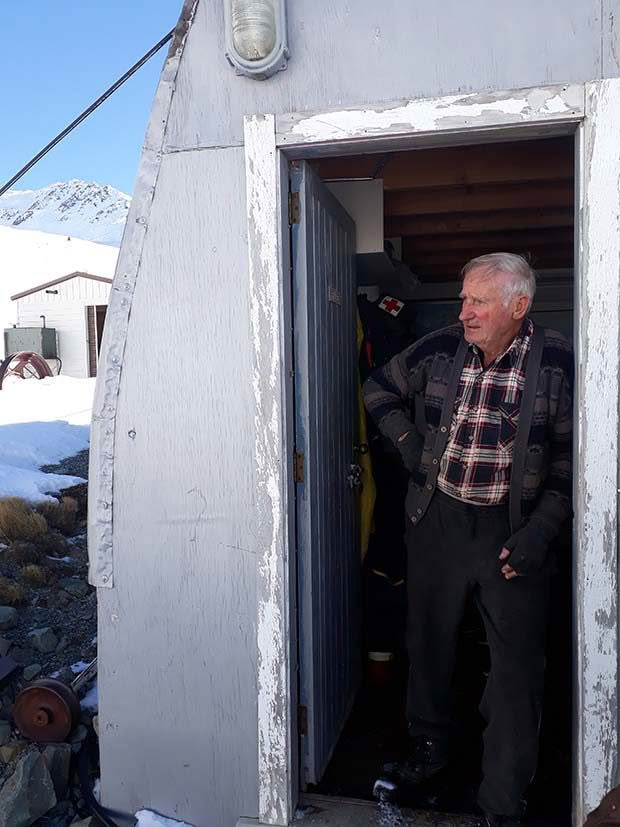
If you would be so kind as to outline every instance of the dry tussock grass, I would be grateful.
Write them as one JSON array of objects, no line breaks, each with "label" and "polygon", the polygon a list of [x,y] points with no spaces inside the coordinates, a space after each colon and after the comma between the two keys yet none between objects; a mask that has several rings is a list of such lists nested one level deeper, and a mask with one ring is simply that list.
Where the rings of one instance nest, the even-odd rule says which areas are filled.
[{"label": "dry tussock grass", "polygon": [[16,497],[8,497],[0,499],[0,535],[9,540],[32,540],[46,533],[48,528],[45,518],[34,510],[26,501]]},{"label": "dry tussock grass", "polygon": [[38,565],[26,565],[22,571],[22,576],[25,583],[34,586],[39,586],[45,584],[47,580],[46,572]]},{"label": "dry tussock grass", "polygon": [[65,496],[58,502],[46,502],[42,503],[38,506],[38,510],[45,518],[50,525],[65,534],[72,534],[76,526],[78,510],[78,503],[76,499],[72,497]]},{"label": "dry tussock grass", "polygon": [[33,543],[25,541],[14,541],[3,553],[3,559],[15,563],[25,565],[39,562],[41,557],[41,553],[37,547]]},{"label": "dry tussock grass", "polygon": [[22,585],[11,581],[5,577],[0,577],[0,605],[10,606],[14,606],[22,604],[25,598],[25,593]]}]

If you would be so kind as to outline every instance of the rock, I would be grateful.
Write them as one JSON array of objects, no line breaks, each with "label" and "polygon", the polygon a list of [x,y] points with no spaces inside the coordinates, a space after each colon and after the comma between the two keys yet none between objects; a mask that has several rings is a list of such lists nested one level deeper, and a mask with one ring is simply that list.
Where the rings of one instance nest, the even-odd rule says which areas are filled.
[{"label": "rock", "polygon": [[48,607],[56,609],[62,609],[67,607],[72,602],[70,597],[67,593],[63,591],[58,591],[60,592],[50,594],[48,597]]},{"label": "rock", "polygon": [[41,627],[30,631],[27,635],[30,645],[38,651],[44,653],[54,652],[58,643],[58,638],[50,627]]},{"label": "rock", "polygon": [[10,688],[2,693],[1,699],[1,703],[2,709],[6,712],[10,713],[15,700],[14,695]]},{"label": "rock", "polygon": [[23,676],[24,680],[29,681],[33,680],[36,676],[40,674],[42,668],[40,664],[36,663],[28,666],[24,668],[23,672]]},{"label": "rock", "polygon": [[77,821],[72,821],[71,827],[98,827],[98,821],[92,816],[88,816],[87,818]]},{"label": "rock", "polygon": [[59,583],[61,588],[73,597],[80,598],[87,596],[89,590],[87,584],[82,580],[78,578],[60,578]]},{"label": "rock", "polygon": [[15,646],[11,650],[11,657],[18,663],[24,667],[33,662],[33,661],[36,656],[33,649],[27,649]]},{"label": "rock", "polygon": [[65,650],[69,644],[69,640],[67,636],[63,635],[60,640],[56,648],[56,653],[59,653]]},{"label": "rock", "polygon": [[41,819],[36,822],[36,827],[67,827],[74,815],[73,809],[69,801],[59,801],[54,807],[45,814]]},{"label": "rock", "polygon": [[18,619],[18,613],[15,608],[8,606],[0,606],[0,630],[4,631],[12,628],[17,625]]},{"label": "rock", "polygon": [[27,745],[25,741],[15,740],[17,741],[12,741],[0,747],[0,761],[4,764],[10,764],[17,759],[22,752],[26,749]]},{"label": "rock", "polygon": [[0,790],[0,827],[28,827],[56,805],[57,801],[52,780],[43,757],[38,751],[32,751],[20,759],[13,773]]},{"label": "rock", "polygon": [[0,657],[7,655],[12,645],[12,641],[4,637],[0,636]]},{"label": "rock", "polygon": [[76,676],[73,672],[70,667],[66,666],[59,669],[58,679],[67,684],[71,684]]},{"label": "rock", "polygon": [[71,745],[64,743],[58,744],[47,744],[42,754],[45,761],[52,780],[56,796],[58,800],[63,799],[67,793],[69,778],[71,755]]},{"label": "rock", "polygon": [[71,748],[75,754],[80,751],[83,742],[86,738],[88,734],[88,728],[83,724],[79,724],[72,734],[70,738],[71,744]]},{"label": "rock", "polygon": [[65,537],[61,534],[51,532],[37,539],[36,544],[39,550],[43,555],[57,558],[61,558],[69,555],[69,545]]},{"label": "rock", "polygon": [[0,747],[6,745],[10,740],[12,728],[9,721],[0,720]]}]

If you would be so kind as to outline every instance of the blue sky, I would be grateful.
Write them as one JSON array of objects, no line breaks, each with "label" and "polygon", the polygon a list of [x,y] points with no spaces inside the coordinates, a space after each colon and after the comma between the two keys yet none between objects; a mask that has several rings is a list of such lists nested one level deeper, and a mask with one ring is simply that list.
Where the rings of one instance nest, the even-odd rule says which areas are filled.
[{"label": "blue sky", "polygon": [[[182,0],[22,0],[18,3],[0,2],[0,27],[3,43],[0,59],[3,81],[0,87],[2,130],[0,141],[0,185],[7,180],[175,25],[182,5]],[[34,189],[54,182],[77,178],[111,185],[131,194],[153,97],[166,52],[167,45],[109,99],[17,183],[15,189]]]}]

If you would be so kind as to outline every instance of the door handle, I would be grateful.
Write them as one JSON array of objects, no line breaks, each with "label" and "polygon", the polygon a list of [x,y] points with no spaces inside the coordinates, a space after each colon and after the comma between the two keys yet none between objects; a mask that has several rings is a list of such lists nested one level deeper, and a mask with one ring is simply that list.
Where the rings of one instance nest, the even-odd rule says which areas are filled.
[{"label": "door handle", "polygon": [[361,487],[362,483],[361,474],[362,476],[362,469],[360,465],[353,462],[349,467],[349,473],[347,477],[347,481],[351,489]]}]

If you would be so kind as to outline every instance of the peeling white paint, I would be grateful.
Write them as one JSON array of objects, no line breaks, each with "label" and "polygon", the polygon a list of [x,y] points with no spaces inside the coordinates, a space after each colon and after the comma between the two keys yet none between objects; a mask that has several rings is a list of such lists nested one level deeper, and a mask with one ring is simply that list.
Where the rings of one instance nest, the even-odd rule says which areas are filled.
[{"label": "peeling white paint", "polygon": [[617,782],[618,756],[618,636],[617,587],[618,497],[618,357],[620,334],[620,147],[618,141],[618,123],[620,119],[620,79],[595,82],[586,86],[586,115],[583,138],[583,162],[581,278],[579,301],[580,327],[578,358],[578,453],[575,466],[576,485],[577,583],[577,623],[579,644],[580,690],[577,701],[581,741],[580,768],[581,812],[575,814],[575,823],[582,823],[585,816]]},{"label": "peeling white paint", "polygon": [[481,127],[509,122],[514,123],[579,116],[583,111],[583,86],[557,86],[539,89],[519,90],[513,93],[498,93],[458,95],[409,101],[403,104],[374,108],[364,107],[308,114],[294,113],[277,118],[277,143],[285,145],[357,138],[371,135],[427,132],[471,126]]},{"label": "peeling white paint", "polygon": [[565,100],[559,95],[554,95],[553,97],[546,101],[542,109],[547,112],[554,113],[565,113],[567,110],[567,105]]},{"label": "peeling white paint", "polygon": [[148,218],[159,171],[165,131],[179,66],[198,0],[187,0],[170,46],[154,101],[138,173],[136,187],[127,220],[109,300],[105,329],[100,356],[92,416],[89,482],[88,533],[89,569],[89,581],[92,585],[111,588],[113,584],[113,485],[116,413],[121,377],[121,372],[132,300],[148,225]]},{"label": "peeling white paint", "polygon": [[255,410],[257,504],[261,551],[258,558],[257,609],[258,683],[258,745],[259,813],[262,824],[288,825],[292,803],[290,799],[290,689],[289,685],[287,565],[282,494],[284,486],[282,463],[283,449],[282,426],[280,273],[278,171],[275,137],[275,119],[271,114],[246,118],[245,129],[251,322],[254,357],[253,383]]}]

